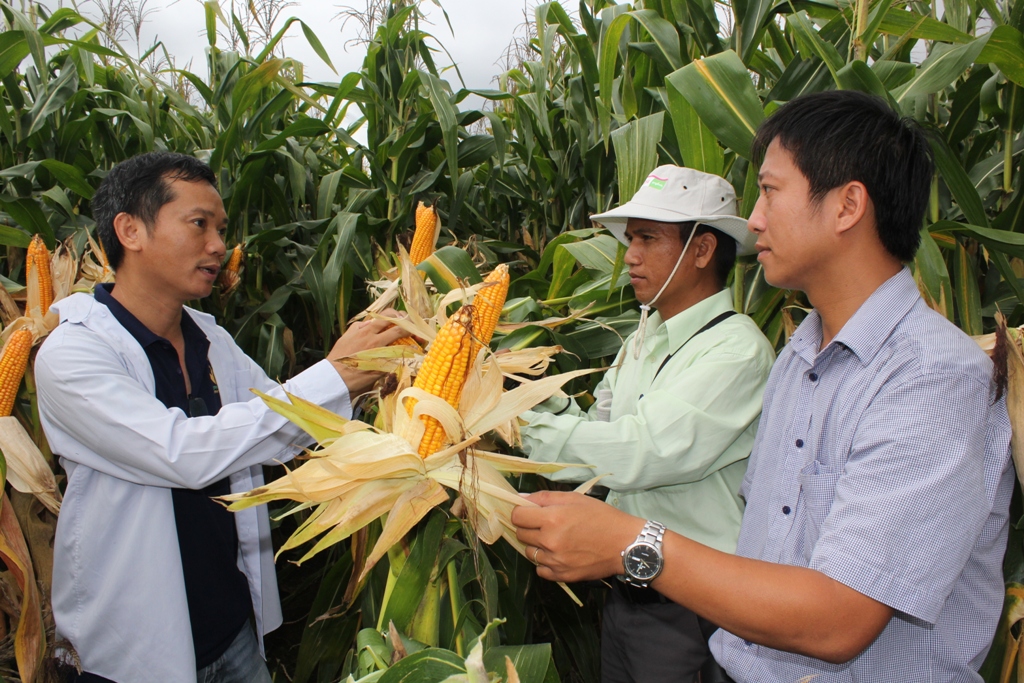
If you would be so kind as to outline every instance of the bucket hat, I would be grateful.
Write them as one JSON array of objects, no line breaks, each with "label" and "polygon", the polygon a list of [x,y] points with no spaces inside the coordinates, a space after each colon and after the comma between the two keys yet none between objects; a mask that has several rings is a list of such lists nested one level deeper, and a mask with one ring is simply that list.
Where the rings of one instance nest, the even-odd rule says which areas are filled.
[{"label": "bucket hat", "polygon": [[672,223],[691,221],[716,228],[737,241],[737,255],[748,255],[755,252],[756,236],[747,230],[747,220],[738,216],[735,192],[731,184],[721,177],[688,168],[665,164],[651,172],[631,200],[607,212],[591,216],[592,221],[605,227],[621,242],[626,243],[625,234],[628,219],[633,218]]}]

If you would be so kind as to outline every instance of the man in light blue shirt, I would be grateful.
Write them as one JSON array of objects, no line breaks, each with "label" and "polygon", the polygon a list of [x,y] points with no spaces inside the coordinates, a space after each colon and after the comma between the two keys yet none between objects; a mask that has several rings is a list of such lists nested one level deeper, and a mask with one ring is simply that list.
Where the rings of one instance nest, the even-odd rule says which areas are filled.
[{"label": "man in light blue shirt", "polygon": [[987,652],[1002,608],[1002,568],[1014,478],[1009,456],[1010,428],[1004,399],[992,381],[992,364],[967,336],[925,305],[906,266],[916,251],[933,169],[922,132],[875,97],[847,91],[808,95],[786,104],[763,124],[753,145],[760,164],[760,198],[749,221],[768,282],[805,292],[814,307],[781,354],[768,382],[760,427],[741,492],[747,503],[736,556],[730,556],[602,504],[569,494],[545,493],[531,497],[541,508],[519,508],[513,518],[528,552],[538,557],[540,576],[565,581],[622,573],[643,578],[660,592],[722,627],[712,640],[712,651],[734,680],[790,683],[812,677],[816,683],[982,681],[977,671]]}]

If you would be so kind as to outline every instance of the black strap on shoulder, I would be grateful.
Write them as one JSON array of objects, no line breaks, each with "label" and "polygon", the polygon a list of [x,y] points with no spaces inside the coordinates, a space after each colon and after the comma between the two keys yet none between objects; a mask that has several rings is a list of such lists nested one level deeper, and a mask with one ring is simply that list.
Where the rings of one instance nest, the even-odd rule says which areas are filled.
[{"label": "black strap on shoulder", "polygon": [[702,333],[711,329],[720,323],[736,314],[735,311],[729,310],[715,317],[692,335],[675,351],[667,356],[661,364],[652,379],[656,378],[661,371],[676,353],[677,353],[691,340]]}]

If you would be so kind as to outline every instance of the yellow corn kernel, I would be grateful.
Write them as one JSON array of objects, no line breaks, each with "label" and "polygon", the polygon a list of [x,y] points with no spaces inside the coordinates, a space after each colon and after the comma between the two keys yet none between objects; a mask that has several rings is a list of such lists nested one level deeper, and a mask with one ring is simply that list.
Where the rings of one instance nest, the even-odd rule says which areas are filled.
[{"label": "yellow corn kernel", "polygon": [[19,329],[12,333],[4,347],[0,359],[0,416],[7,416],[11,415],[18,390],[26,370],[30,352],[33,344],[33,333],[27,329]]},{"label": "yellow corn kernel", "polygon": [[26,254],[26,285],[31,286],[29,281],[34,272],[37,279],[38,285],[40,315],[45,315],[54,299],[52,278],[50,254],[39,234],[33,236]]},{"label": "yellow corn kernel", "polygon": [[[438,332],[427,353],[414,382],[414,386],[442,399],[454,408],[458,408],[463,388],[472,365],[474,345],[471,332],[474,318],[473,306],[466,305],[459,309]],[[443,427],[434,417],[423,415],[421,419],[426,427],[418,449],[419,454],[425,458],[441,449],[446,437]],[[416,403],[410,401],[407,405],[410,415]]]},{"label": "yellow corn kernel", "polygon": [[236,245],[233,249],[226,263],[219,276],[219,283],[224,294],[228,294],[234,290],[241,282],[239,273],[244,254],[240,245]]},{"label": "yellow corn kernel", "polygon": [[485,345],[489,344],[491,340],[505,302],[510,282],[510,276],[506,264],[499,264],[483,281],[490,284],[479,291],[473,302],[475,310],[474,323],[474,335],[479,342]]},{"label": "yellow corn kernel", "polygon": [[236,245],[233,249],[231,254],[225,267],[225,270],[236,274],[239,272],[243,255],[242,249],[240,245]]},{"label": "yellow corn kernel", "polygon": [[410,259],[414,265],[418,265],[434,252],[437,235],[437,215],[434,206],[426,206],[423,202],[419,202],[415,214],[416,228],[410,250]]},{"label": "yellow corn kernel", "polygon": [[421,351],[423,350],[421,345],[411,336],[406,336],[392,342],[387,346],[408,346],[411,348]]}]

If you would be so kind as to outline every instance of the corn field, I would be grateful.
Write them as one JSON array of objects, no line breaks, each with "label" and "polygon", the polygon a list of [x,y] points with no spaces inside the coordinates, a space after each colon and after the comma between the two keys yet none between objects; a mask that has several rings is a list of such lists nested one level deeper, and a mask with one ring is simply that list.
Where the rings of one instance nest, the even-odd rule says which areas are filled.
[{"label": "corn field", "polygon": [[[763,118],[800,93],[852,88],[878,95],[925,126],[937,167],[914,274],[926,302],[984,345],[1002,315],[1012,332],[1010,406],[1022,396],[1012,360],[1021,348],[1014,329],[1024,324],[1024,0],[881,1],[665,0],[550,2],[535,6],[528,33],[491,89],[468,90],[436,63],[442,47],[428,32],[417,0],[371,2],[361,20],[366,39],[362,68],[330,82],[307,82],[302,63],[286,56],[281,38],[296,23],[313,50],[330,65],[320,34],[296,19],[258,14],[262,4],[211,0],[179,10],[206,13],[206,69],[182,70],[157,47],[132,57],[105,24],[70,7],[0,0],[0,272],[4,351],[0,370],[0,437],[7,486],[0,517],[0,675],[9,680],[59,681],[59,652],[48,604],[53,535],[64,477],[40,429],[29,347],[54,327],[47,302],[113,277],[93,239],[90,199],[110,166],[140,152],[164,149],[198,156],[215,170],[230,222],[231,263],[214,295],[193,305],[214,315],[271,377],[284,379],[322,358],[349,321],[387,295],[389,282],[410,283],[394,299],[431,322],[413,336],[434,336],[468,286],[485,299],[484,274],[507,267],[509,289],[491,345],[495,359],[518,358],[584,399],[639,318],[619,243],[588,220],[630,197],[656,165],[674,163],[721,175],[734,185],[745,216],[758,197],[750,140]],[[375,520],[317,551],[284,545],[314,514],[283,497],[270,503],[272,513],[284,514],[275,528],[285,624],[267,640],[270,669],[278,681],[443,681],[451,675],[506,677],[506,656],[523,682],[599,680],[598,593],[587,586],[546,585],[511,544],[469,525],[442,491],[436,509],[426,509],[367,565],[389,527]],[[740,261],[729,279],[735,301],[780,349],[810,307],[800,294],[770,287],[754,261]],[[981,675],[988,682],[1014,677],[1024,611],[1024,536],[1013,527],[1005,563],[1007,608]],[[409,261],[421,203],[437,248]],[[534,471],[499,469],[517,491],[548,486]],[[383,397],[366,419],[406,421]],[[499,459],[514,454],[513,436],[487,442]],[[381,364],[423,352],[398,348],[371,360]],[[418,394],[425,425],[433,401]],[[1010,521],[1024,517],[1017,494]]]}]

